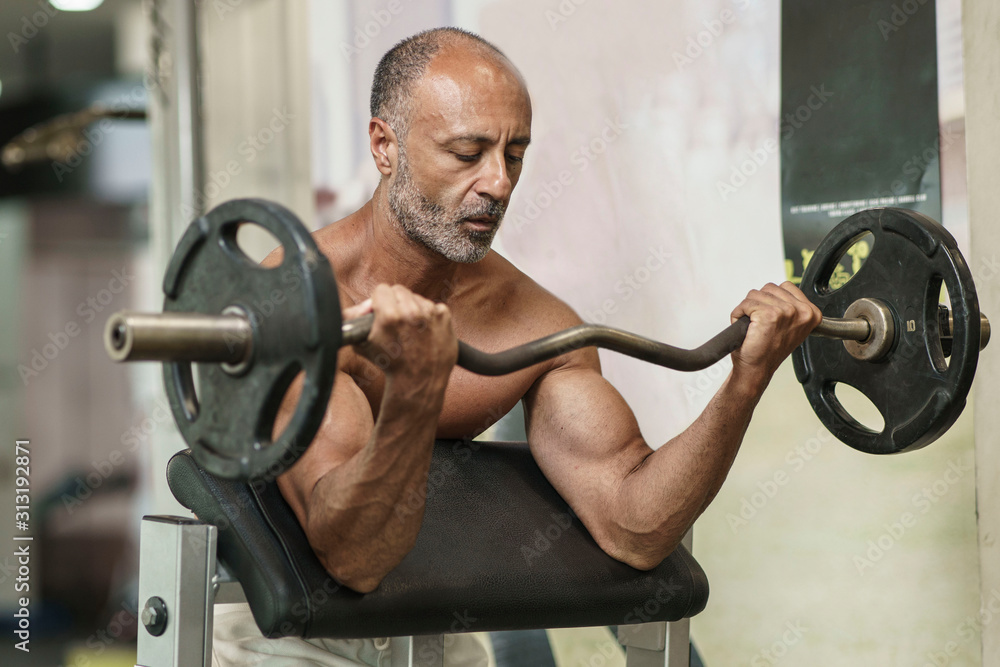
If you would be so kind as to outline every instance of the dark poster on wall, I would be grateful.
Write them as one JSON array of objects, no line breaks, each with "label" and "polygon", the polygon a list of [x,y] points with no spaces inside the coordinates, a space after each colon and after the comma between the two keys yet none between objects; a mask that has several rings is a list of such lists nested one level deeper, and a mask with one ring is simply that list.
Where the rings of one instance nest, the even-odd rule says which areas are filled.
[{"label": "dark poster on wall", "polygon": [[[939,221],[941,212],[935,13],[935,0],[786,0],[782,5],[780,137],[782,215],[787,277],[797,283],[814,249],[833,226],[859,210],[885,205],[917,210]],[[861,264],[868,248],[860,242],[842,262],[830,283],[845,282]]]}]

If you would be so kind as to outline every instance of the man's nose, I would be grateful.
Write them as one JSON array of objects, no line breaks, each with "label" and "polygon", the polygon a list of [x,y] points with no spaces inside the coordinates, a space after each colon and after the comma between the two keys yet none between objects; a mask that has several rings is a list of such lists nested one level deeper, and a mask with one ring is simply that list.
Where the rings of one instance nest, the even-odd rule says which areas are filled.
[{"label": "man's nose", "polygon": [[505,202],[509,199],[512,191],[512,184],[506,162],[506,156],[502,154],[498,155],[491,154],[482,162],[483,166],[476,187],[477,194],[489,197],[496,201]]}]

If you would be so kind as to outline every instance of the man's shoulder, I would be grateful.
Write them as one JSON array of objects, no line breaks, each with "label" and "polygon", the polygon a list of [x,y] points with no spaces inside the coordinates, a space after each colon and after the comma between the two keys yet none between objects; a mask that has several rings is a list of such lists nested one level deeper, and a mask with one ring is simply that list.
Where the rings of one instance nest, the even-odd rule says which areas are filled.
[{"label": "man's shoulder", "polygon": [[[357,225],[357,212],[335,222],[324,225],[310,233],[317,248],[327,259],[335,270],[353,257],[360,255],[361,249],[358,244],[359,236],[356,231]],[[283,246],[279,245],[261,261],[261,266],[272,267],[281,263],[283,256]]]},{"label": "man's shoulder", "polygon": [[335,271],[339,268],[343,270],[360,258],[364,252],[365,235],[361,231],[361,220],[358,211],[332,223],[327,224],[313,232],[312,235],[319,249],[330,261]]},{"label": "man's shoulder", "polygon": [[[485,266],[493,274],[492,292],[497,303],[503,303],[494,321],[504,330],[492,337],[496,350],[506,349],[536,340],[584,323],[572,307],[497,253],[491,252],[483,262],[491,262]],[[595,347],[583,347],[569,352],[536,367],[536,378],[547,377],[552,371],[584,368],[600,372],[600,365]]]},{"label": "man's shoulder", "polygon": [[491,251],[481,264],[488,277],[488,282],[493,299],[502,306],[502,311],[512,319],[516,320],[533,335],[537,337],[580,324],[581,320],[574,310],[565,302],[518,268],[511,262],[495,251]]}]

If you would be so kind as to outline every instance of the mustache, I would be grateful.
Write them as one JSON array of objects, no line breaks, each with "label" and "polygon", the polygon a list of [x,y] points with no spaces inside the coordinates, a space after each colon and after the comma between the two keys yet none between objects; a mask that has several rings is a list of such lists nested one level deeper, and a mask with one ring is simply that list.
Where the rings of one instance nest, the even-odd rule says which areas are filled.
[{"label": "mustache", "polygon": [[460,219],[467,219],[481,217],[488,217],[498,222],[504,217],[506,206],[500,202],[493,200],[481,200],[480,202],[464,207],[460,212]]}]

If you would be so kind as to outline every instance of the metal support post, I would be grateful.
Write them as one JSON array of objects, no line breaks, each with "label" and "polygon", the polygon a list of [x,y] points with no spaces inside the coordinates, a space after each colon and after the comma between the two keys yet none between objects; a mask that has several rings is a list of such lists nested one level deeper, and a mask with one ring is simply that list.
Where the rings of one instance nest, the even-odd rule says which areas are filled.
[{"label": "metal support post", "polygon": [[145,516],[142,522],[140,541],[140,565],[139,598],[141,626],[138,632],[138,667],[207,667],[211,665],[211,650],[216,559],[217,528],[193,519],[170,516]]},{"label": "metal support post", "polygon": [[660,622],[620,626],[618,630],[618,639],[626,648],[626,667],[690,667],[690,623],[687,618],[672,623]]},{"label": "metal support post", "polygon": [[[618,630],[618,640],[626,649],[626,667],[690,667],[690,619],[686,618],[671,623],[657,622],[629,625],[619,625]],[[690,552],[693,547],[693,528],[683,538],[681,544]]]}]

